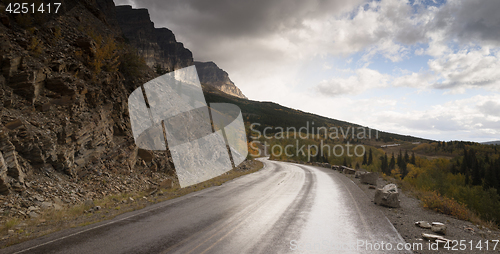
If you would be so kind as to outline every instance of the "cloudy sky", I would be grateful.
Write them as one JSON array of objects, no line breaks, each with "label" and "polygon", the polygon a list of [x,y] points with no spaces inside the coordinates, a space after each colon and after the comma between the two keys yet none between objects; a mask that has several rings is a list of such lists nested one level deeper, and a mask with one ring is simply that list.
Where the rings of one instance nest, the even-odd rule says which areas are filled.
[{"label": "cloudy sky", "polygon": [[152,1],[114,0],[117,5],[129,4],[137,8],[147,8],[156,27],[167,27],[176,34],[177,39],[193,52],[196,61],[213,61],[228,73],[233,82],[252,100],[271,101],[290,107],[391,132],[441,140],[464,140],[481,141],[500,140],[500,14],[500,0],[382,0],[378,1],[346,0],[163,0]]}]

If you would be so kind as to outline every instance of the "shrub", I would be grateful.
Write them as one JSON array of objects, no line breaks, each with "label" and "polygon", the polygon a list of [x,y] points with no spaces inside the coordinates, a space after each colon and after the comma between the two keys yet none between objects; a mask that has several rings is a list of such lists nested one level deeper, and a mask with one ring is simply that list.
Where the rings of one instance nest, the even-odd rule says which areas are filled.
[{"label": "shrub", "polygon": [[120,61],[119,69],[125,76],[129,76],[136,77],[140,75],[142,70],[143,70],[148,67],[147,66],[145,60],[137,54],[133,52],[133,50],[129,49],[121,56]]},{"label": "shrub", "polygon": [[108,72],[113,72],[118,71],[119,63],[119,57],[116,51],[117,47],[113,37],[109,36],[103,39],[100,35],[95,38],[96,44],[96,51],[93,57],[90,62],[90,65],[95,73],[99,74],[103,69]]},{"label": "shrub", "polygon": [[42,41],[35,36],[33,36],[29,45],[28,46],[29,51],[33,53],[34,56],[39,56],[42,52],[44,48],[43,49],[43,45]]},{"label": "shrub", "polygon": [[428,192],[422,195],[421,199],[423,206],[432,210],[445,214],[450,215],[462,220],[472,220],[475,216],[466,206],[459,203],[453,199],[441,196],[440,194],[435,191],[431,191],[433,192]]}]

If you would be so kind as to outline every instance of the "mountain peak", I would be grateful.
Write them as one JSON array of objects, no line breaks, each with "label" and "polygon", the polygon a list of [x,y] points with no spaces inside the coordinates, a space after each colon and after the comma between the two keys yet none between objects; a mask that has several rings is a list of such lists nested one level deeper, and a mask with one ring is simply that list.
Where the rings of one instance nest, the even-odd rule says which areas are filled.
[{"label": "mountain peak", "polygon": [[218,67],[215,63],[211,61],[207,62],[203,62],[195,61],[194,64],[196,66],[200,81],[202,85],[213,87],[225,93],[241,98],[248,99],[241,91],[230,79],[228,73]]},{"label": "mountain peak", "polygon": [[197,68],[200,80],[203,85],[211,87],[233,96],[247,99],[229,78],[228,74],[217,66],[214,62],[194,62],[192,52],[181,43],[177,41],[173,32],[167,28],[155,28],[147,9],[135,9],[128,5],[116,6],[116,18],[122,30],[124,35],[137,50],[139,55],[144,58],[147,65],[151,67],[159,67],[168,72],[195,64]]}]

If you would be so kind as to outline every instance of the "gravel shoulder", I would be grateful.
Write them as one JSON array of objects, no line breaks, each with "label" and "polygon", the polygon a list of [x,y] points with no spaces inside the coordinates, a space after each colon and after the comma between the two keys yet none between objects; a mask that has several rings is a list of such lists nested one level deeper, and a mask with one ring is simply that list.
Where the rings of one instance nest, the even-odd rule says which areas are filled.
[{"label": "gravel shoulder", "polygon": [[[500,232],[496,230],[484,228],[479,225],[474,225],[470,222],[457,219],[447,215],[435,212],[431,210],[423,208],[418,199],[412,197],[410,193],[403,193],[398,187],[401,208],[390,208],[379,206],[379,208],[394,226],[406,242],[411,244],[416,243],[423,243],[423,250],[412,250],[415,253],[500,253],[500,243],[496,246],[496,250],[492,250],[495,244],[492,240],[500,240]],[[436,250],[429,250],[428,241],[423,239],[422,233],[435,234],[429,229],[420,228],[414,224],[418,221],[439,222],[446,224],[447,230],[445,238],[451,240],[457,240],[451,243],[450,247],[455,247],[454,251],[451,248],[448,250],[441,246]],[[369,188],[370,185],[362,184],[359,179],[354,177],[354,175],[344,175],[349,178],[363,190],[373,203],[373,201],[376,189]],[[391,183],[379,177],[377,183],[377,188],[381,188],[387,184]],[[461,250],[460,241],[466,245],[465,250]],[[487,239],[489,242],[489,251],[485,249]],[[480,240],[483,249],[476,248]],[[472,248],[470,242],[472,240]],[[338,174],[343,174],[337,171]]]}]

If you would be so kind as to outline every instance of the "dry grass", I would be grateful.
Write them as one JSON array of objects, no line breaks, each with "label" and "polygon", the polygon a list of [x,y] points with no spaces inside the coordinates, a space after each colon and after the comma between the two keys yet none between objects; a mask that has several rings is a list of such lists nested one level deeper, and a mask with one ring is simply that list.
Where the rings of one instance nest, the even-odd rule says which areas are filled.
[{"label": "dry grass", "polygon": [[465,206],[452,199],[442,196],[433,190],[432,192],[420,192],[419,195],[422,202],[423,207],[445,214],[450,215],[461,220],[465,220],[470,221],[476,223],[480,222],[479,218]]},{"label": "dry grass", "polygon": [[19,219],[15,218],[9,220],[0,228],[0,232],[3,234],[7,233],[8,231],[8,230],[12,229],[12,228],[20,223]]},{"label": "dry grass", "polygon": [[461,220],[468,221],[477,225],[492,229],[498,229],[498,225],[495,224],[495,222],[482,220],[477,214],[472,211],[465,205],[460,203],[453,199],[441,195],[435,191],[429,191],[421,190],[413,186],[408,182],[388,176],[383,173],[382,177],[386,182],[394,183],[403,191],[408,195],[412,196],[420,200],[423,207],[440,213],[449,215]]}]

